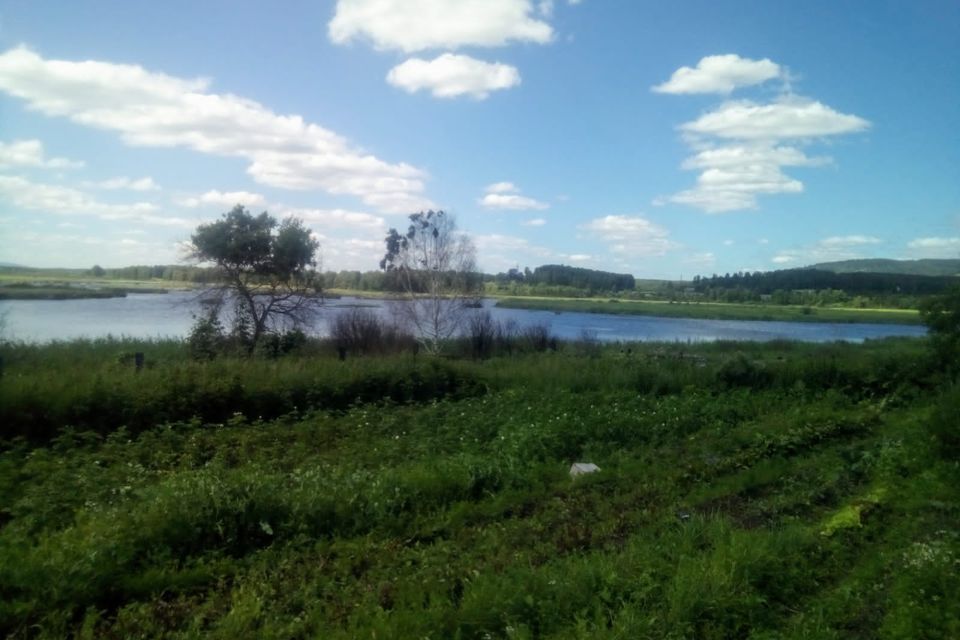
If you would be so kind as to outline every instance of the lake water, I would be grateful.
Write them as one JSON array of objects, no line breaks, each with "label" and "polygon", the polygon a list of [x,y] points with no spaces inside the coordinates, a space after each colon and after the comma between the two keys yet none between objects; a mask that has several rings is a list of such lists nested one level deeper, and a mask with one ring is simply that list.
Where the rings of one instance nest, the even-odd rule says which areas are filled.
[{"label": "lake water", "polygon": [[[926,332],[925,327],[912,325],[783,322],[692,319],[522,310],[497,308],[492,300],[485,300],[484,305],[498,321],[515,321],[519,327],[540,324],[548,326],[551,334],[563,339],[576,339],[589,335],[603,341],[691,341],[736,340],[764,341],[778,339],[823,342],[842,340],[854,342],[890,336],[923,336]],[[80,338],[120,337],[149,338],[182,337],[187,334],[200,307],[195,300],[197,293],[172,292],[167,294],[131,294],[124,298],[52,301],[0,301],[0,317],[5,318],[4,337],[31,342],[42,342]],[[387,318],[391,313],[385,301],[345,297],[329,301],[319,313],[310,333],[326,335],[330,319],[356,305],[367,306]]]}]

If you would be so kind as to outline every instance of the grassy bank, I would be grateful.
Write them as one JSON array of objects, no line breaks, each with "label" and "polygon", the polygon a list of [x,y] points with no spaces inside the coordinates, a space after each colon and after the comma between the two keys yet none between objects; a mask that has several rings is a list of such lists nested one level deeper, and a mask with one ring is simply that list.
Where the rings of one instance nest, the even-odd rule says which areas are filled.
[{"label": "grassy bank", "polygon": [[497,305],[506,308],[546,310],[558,312],[576,312],[706,319],[817,322],[902,324],[921,324],[917,310],[890,309],[857,309],[833,307],[799,307],[795,306],[686,302],[580,299],[517,297],[499,298]]},{"label": "grassy bank", "polygon": [[[320,350],[271,361],[229,359],[192,364],[179,343],[92,342],[3,347],[6,369],[0,384],[0,423],[9,430],[0,458],[0,631],[13,637],[317,638],[948,638],[960,633],[957,520],[960,514],[954,433],[959,395],[929,364],[924,341],[889,340],[850,344],[562,345],[559,351],[477,361],[398,357],[340,361]],[[602,471],[575,481],[566,473],[571,461],[594,461]],[[128,353],[145,352],[148,366],[134,375]]]},{"label": "grassy bank", "polygon": [[10,284],[0,284],[0,300],[63,300],[86,299],[100,299],[125,297],[130,293],[167,293],[169,289],[154,287],[139,286],[133,287],[121,287],[111,286],[105,287],[83,286],[76,286],[57,284],[43,284],[14,283]]},{"label": "grassy bank", "polygon": [[30,269],[9,268],[0,268],[0,299],[67,299],[101,297],[116,297],[131,293],[165,293],[172,290],[191,289],[197,287],[196,283],[157,279],[136,279],[112,277],[95,277],[82,270]]}]

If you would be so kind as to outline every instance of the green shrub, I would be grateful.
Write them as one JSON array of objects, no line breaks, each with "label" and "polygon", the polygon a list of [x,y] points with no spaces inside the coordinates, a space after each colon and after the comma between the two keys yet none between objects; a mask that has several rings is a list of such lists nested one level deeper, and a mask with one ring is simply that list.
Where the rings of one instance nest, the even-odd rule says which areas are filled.
[{"label": "green shrub", "polygon": [[742,353],[737,353],[722,364],[717,371],[716,376],[717,381],[721,387],[726,389],[739,387],[758,388],[766,387],[771,383],[772,377],[763,365],[755,362]]},{"label": "green shrub", "polygon": [[215,311],[207,315],[196,318],[187,338],[187,342],[192,359],[199,361],[207,361],[212,360],[222,352],[225,340],[223,327]]},{"label": "green shrub", "polygon": [[960,460],[960,385],[955,385],[944,392],[929,418],[929,430],[941,456],[951,460]]}]

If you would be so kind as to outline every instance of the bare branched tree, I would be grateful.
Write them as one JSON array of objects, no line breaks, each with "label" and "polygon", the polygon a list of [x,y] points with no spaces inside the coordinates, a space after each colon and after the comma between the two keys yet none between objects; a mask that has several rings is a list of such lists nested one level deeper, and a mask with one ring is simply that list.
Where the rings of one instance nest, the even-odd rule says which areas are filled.
[{"label": "bare branched tree", "polygon": [[319,243],[297,218],[289,218],[280,223],[265,212],[256,217],[238,205],[215,222],[199,226],[191,238],[192,246],[190,257],[197,261],[214,263],[220,272],[222,283],[204,292],[204,299],[218,310],[230,302],[235,310],[235,326],[245,327],[249,332],[246,343],[248,351],[252,353],[263,334],[282,326],[300,326],[308,322],[313,311],[323,302],[320,276],[316,269]]},{"label": "bare branched tree", "polygon": [[419,341],[429,353],[438,353],[443,342],[459,333],[471,307],[476,306],[482,284],[475,267],[475,249],[469,237],[457,231],[455,220],[444,211],[430,211],[409,215],[411,223],[405,235],[394,229],[390,230],[385,240],[386,253],[380,265],[392,280],[393,288],[404,295],[397,305],[398,316],[415,331]]}]

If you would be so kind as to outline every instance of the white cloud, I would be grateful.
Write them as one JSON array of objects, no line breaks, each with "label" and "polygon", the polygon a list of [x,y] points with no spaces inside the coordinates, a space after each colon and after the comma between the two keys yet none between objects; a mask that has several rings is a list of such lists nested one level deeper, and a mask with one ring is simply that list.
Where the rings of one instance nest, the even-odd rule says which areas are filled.
[{"label": "white cloud", "polygon": [[320,240],[323,265],[324,270],[357,270],[364,271],[375,269],[385,250],[383,241],[377,241],[365,239],[348,237],[330,237],[320,234],[313,234],[319,242]]},{"label": "white cloud", "polygon": [[264,206],[266,202],[265,198],[261,194],[243,191],[223,192],[216,190],[210,190],[198,196],[183,199],[177,202],[182,206],[193,208],[204,206],[211,206],[225,208],[231,208],[239,204],[248,207],[260,207]]},{"label": "white cloud", "polygon": [[683,162],[682,167],[686,169],[738,168],[747,165],[766,165],[808,167],[822,166],[832,162],[831,157],[821,156],[811,158],[795,147],[783,146],[762,142],[750,144],[744,143],[704,149]]},{"label": "white cloud", "polygon": [[522,224],[524,226],[534,227],[538,227],[546,225],[546,219],[542,218],[535,218],[524,221]]},{"label": "white cloud", "polygon": [[[701,172],[694,187],[672,195],[655,199],[654,204],[676,203],[693,206],[711,214],[757,208],[759,195],[800,194],[804,189],[802,182],[785,174],[784,167],[817,167],[832,163],[832,158],[825,156],[808,156],[801,147],[821,138],[860,132],[870,128],[870,123],[859,116],[841,113],[815,100],[784,94],[771,102],[763,104],[748,100],[727,101],[693,121],[683,124],[678,128],[696,153],[683,162],[682,168]],[[736,56],[714,56],[703,59],[697,69],[680,69],[669,82],[656,89],[665,93],[692,93],[695,87],[725,87],[724,92],[738,86],[732,74],[724,75],[718,70],[740,68],[744,73],[737,82],[746,82],[746,77],[761,78],[765,73],[776,75],[783,71],[771,61],[747,61]],[[756,72],[752,77],[746,72],[751,69]]]},{"label": "white cloud", "polygon": [[908,252],[911,257],[918,258],[960,258],[960,237],[923,237],[914,239],[907,243]]},{"label": "white cloud", "polygon": [[813,244],[797,249],[780,250],[771,260],[774,264],[785,265],[798,263],[806,265],[827,262],[856,259],[865,257],[861,251],[866,247],[881,244],[882,240],[873,236],[857,234],[842,236],[831,236],[823,238]]},{"label": "white cloud", "polygon": [[667,200],[677,203],[692,205],[702,209],[708,213],[712,213],[755,208],[757,195],[765,194],[798,193],[803,191],[802,183],[783,174],[776,164],[747,164],[740,166],[729,166],[725,168],[713,168],[705,170],[698,178],[696,187],[670,196]]},{"label": "white cloud", "polygon": [[641,257],[648,256],[661,256],[678,245],[669,239],[669,232],[664,228],[640,216],[610,215],[592,220],[581,228],[607,241],[611,252]]},{"label": "white cloud", "polygon": [[561,257],[547,248],[532,244],[528,240],[519,237],[497,234],[475,235],[473,239],[483,263],[483,269],[489,272],[503,271],[521,264],[531,265],[539,264]]},{"label": "white cloud", "polygon": [[428,89],[435,98],[451,98],[467,95],[480,100],[487,98],[490,92],[518,86],[522,81],[517,68],[506,64],[485,62],[465,55],[445,53],[432,60],[411,58],[391,69],[387,76],[387,82],[410,93]]},{"label": "white cloud", "polygon": [[588,254],[571,254],[566,256],[567,259],[573,262],[584,262],[592,260],[592,256]]},{"label": "white cloud", "polygon": [[908,243],[908,248],[934,248],[955,247],[960,246],[960,238],[954,237],[945,238],[943,237],[927,237],[923,238],[918,238],[913,240]]},{"label": "white cloud", "polygon": [[876,244],[882,243],[881,239],[872,236],[860,235],[849,235],[847,236],[833,236],[822,239],[819,244],[824,247],[849,247]]},{"label": "white cloud", "polygon": [[183,79],[145,70],[138,66],[95,61],[77,62],[45,59],[21,46],[0,54],[0,90],[26,101],[29,108],[49,116],[65,117],[85,126],[118,132],[129,145],[151,147],[183,147],[207,154],[243,158],[249,161],[248,172],[257,182],[285,189],[320,189],[333,194],[357,196],[368,205],[385,212],[404,212],[434,206],[423,196],[425,173],[409,164],[386,162],[353,146],[348,140],[318,125],[306,122],[298,115],[278,115],[257,102],[233,95],[208,92],[208,79]]},{"label": "white cloud", "polygon": [[520,189],[510,182],[499,182],[489,185],[486,189],[486,194],[478,201],[481,206],[490,209],[513,210],[543,210],[549,208],[548,204],[520,194]]},{"label": "white cloud", "polygon": [[0,168],[28,167],[52,169],[73,169],[83,167],[85,163],[60,157],[46,158],[42,142],[35,140],[18,140],[8,143],[0,142]]},{"label": "white cloud", "polygon": [[16,208],[48,214],[65,215],[89,215],[108,220],[130,220],[154,225],[193,228],[199,221],[160,215],[157,206],[151,203],[141,202],[126,204],[115,204],[98,201],[82,191],[64,186],[33,182],[18,176],[0,176],[0,196]]},{"label": "white cloud", "polygon": [[712,266],[715,264],[716,260],[715,254],[711,252],[703,252],[689,255],[684,259],[684,263],[703,268]]},{"label": "white cloud", "polygon": [[652,90],[659,93],[680,94],[718,93],[727,94],[740,87],[751,86],[779,77],[781,73],[780,66],[768,59],[756,60],[741,57],[735,54],[707,56],[701,59],[695,68],[685,66],[676,70],[668,81],[656,86]]},{"label": "white cloud", "polygon": [[506,181],[491,184],[484,190],[488,193],[502,194],[505,193],[515,193],[520,191],[513,183]]},{"label": "white cloud", "polygon": [[487,194],[479,201],[482,206],[491,209],[518,210],[542,210],[550,207],[547,204],[528,197],[516,194]]},{"label": "white cloud", "polygon": [[[325,233],[337,230],[354,229],[385,236],[387,229],[386,221],[382,217],[363,212],[358,212],[340,209],[291,208],[282,206],[277,208],[278,214],[282,217],[292,216],[302,219],[305,223],[318,228]],[[378,246],[383,248],[383,241],[375,241]]]},{"label": "white cloud", "polygon": [[859,132],[867,129],[871,125],[868,121],[855,115],[841,113],[817,101],[785,95],[773,103],[759,104],[749,100],[731,101],[691,122],[681,125],[680,129],[686,133],[727,139],[748,140],[767,140],[771,141],[795,138],[811,138]]},{"label": "white cloud", "polygon": [[97,182],[86,182],[82,183],[83,187],[110,190],[154,191],[161,189],[159,186],[151,177],[145,177],[137,179],[131,179],[127,177],[117,177]]},{"label": "white cloud", "polygon": [[345,44],[355,40],[367,40],[378,50],[397,50],[407,53],[431,49],[454,49],[466,46],[497,47],[513,42],[529,42],[543,44],[551,41],[553,34],[551,26],[535,17],[533,4],[527,0],[338,0],[333,18],[328,25],[328,34],[331,41],[338,44]]}]

